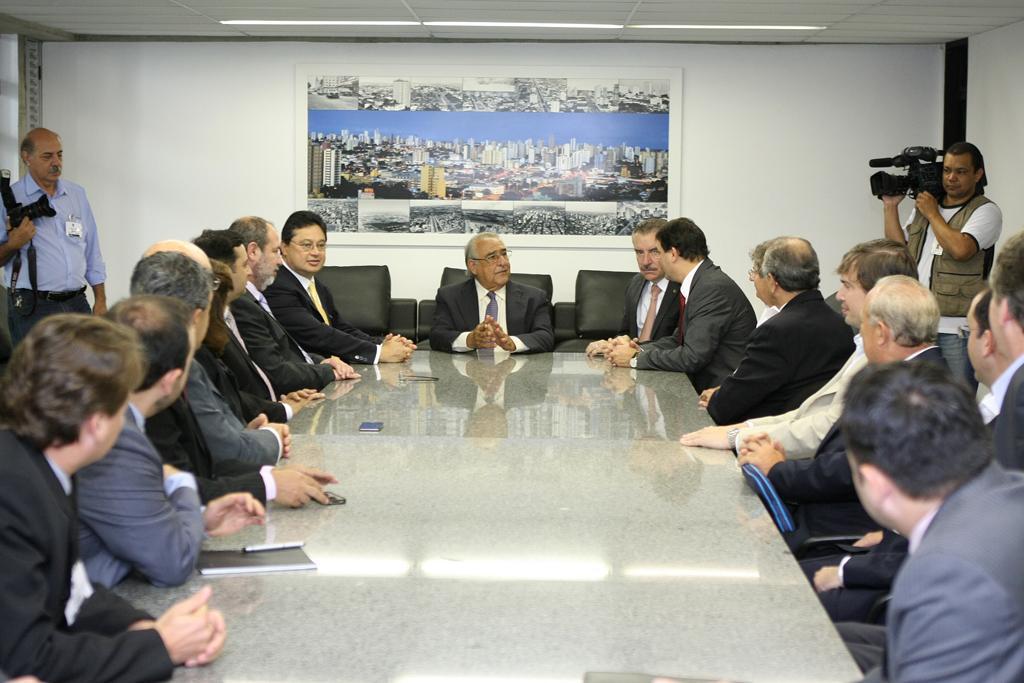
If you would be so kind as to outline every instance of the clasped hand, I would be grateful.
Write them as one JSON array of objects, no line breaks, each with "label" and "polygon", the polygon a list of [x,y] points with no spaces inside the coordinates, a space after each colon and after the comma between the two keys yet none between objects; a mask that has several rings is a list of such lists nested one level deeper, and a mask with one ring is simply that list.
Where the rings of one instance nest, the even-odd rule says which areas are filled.
[{"label": "clasped hand", "polygon": [[513,340],[492,317],[488,315],[469,334],[467,338],[467,347],[476,349],[499,348],[511,352],[516,348]]}]

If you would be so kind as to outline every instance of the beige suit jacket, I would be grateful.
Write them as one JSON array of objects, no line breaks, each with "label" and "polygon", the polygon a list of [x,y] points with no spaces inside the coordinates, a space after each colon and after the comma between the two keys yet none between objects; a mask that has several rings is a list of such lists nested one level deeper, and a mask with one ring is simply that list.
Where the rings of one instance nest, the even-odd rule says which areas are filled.
[{"label": "beige suit jacket", "polygon": [[784,414],[753,419],[737,434],[737,447],[753,434],[766,433],[773,439],[781,443],[789,459],[811,458],[827,433],[838,420],[842,412],[844,395],[851,378],[868,363],[866,357],[859,348],[847,361],[834,377],[807,399],[797,408]]}]

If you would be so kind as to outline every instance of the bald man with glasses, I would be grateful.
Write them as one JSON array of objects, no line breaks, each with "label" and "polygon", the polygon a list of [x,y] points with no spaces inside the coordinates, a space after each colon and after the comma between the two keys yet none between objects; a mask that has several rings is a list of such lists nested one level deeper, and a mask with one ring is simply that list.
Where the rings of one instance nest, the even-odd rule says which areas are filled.
[{"label": "bald man with glasses", "polygon": [[437,292],[435,314],[430,335],[431,349],[452,352],[469,352],[478,349],[501,349],[510,353],[551,352],[555,344],[551,318],[551,306],[546,294],[540,289],[510,281],[511,269],[508,250],[498,234],[485,232],[474,236],[466,245],[465,262],[470,278],[465,281],[442,287]]}]

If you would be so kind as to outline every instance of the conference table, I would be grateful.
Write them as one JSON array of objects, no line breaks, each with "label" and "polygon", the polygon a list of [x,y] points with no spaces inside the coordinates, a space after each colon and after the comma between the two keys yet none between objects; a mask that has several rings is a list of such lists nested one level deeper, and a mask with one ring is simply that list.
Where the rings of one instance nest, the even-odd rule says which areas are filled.
[{"label": "conference table", "polygon": [[[330,385],[325,400],[300,412],[292,421],[292,461],[327,469],[340,481],[328,488],[347,498],[347,504],[289,509],[271,504],[265,526],[205,542],[208,549],[233,549],[248,544],[302,541],[317,570],[194,578],[179,589],[159,589],[130,578],[117,591],[155,614],[207,583],[213,586],[212,604],[224,613],[230,635],[222,657],[209,667],[177,671],[176,681],[280,681],[368,683],[567,683],[581,681],[585,672],[630,672],[755,682],[852,681],[860,674],[760,501],[746,485],[731,453],[680,446],[678,434],[711,424],[685,374],[618,369],[580,354],[486,355],[418,351],[402,365],[357,366],[363,379]],[[384,423],[378,433],[361,433],[358,426],[371,420]]]}]

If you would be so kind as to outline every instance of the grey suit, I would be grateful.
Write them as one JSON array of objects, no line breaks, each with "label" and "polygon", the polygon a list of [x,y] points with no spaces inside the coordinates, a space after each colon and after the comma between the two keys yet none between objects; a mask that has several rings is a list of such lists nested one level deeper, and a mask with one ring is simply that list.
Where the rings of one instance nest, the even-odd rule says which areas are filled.
[{"label": "grey suit", "polygon": [[994,432],[994,439],[996,459],[1006,467],[1011,469],[1024,470],[1024,366],[1021,366],[1012,377],[1006,391]]},{"label": "grey suit", "polygon": [[895,580],[887,618],[886,666],[867,673],[866,681],[1020,681],[1024,679],[1024,549],[1019,542],[1020,519],[1024,519],[1024,474],[1007,471],[994,463],[946,499],[926,531],[919,547],[912,553]]},{"label": "grey suit", "polygon": [[[664,293],[660,294],[659,305],[653,327],[650,341],[654,341],[672,334],[677,329],[679,310],[678,301],[680,284],[668,280]],[[632,338],[637,338],[642,330],[643,321],[638,321],[637,317],[641,299],[648,281],[642,274],[637,273],[630,282],[626,291],[624,312],[621,327],[622,332]]]},{"label": "grey suit", "polygon": [[[655,369],[687,373],[694,388],[698,393],[709,387],[717,386],[736,369],[743,357],[748,340],[756,325],[756,317],[748,299],[733,280],[709,259],[705,259],[698,267],[693,279],[684,312],[684,343],[679,343],[677,334],[664,337],[644,346],[637,359],[637,369]],[[672,302],[666,301],[663,305],[678,304],[678,300]]]},{"label": "grey suit", "polygon": [[115,585],[135,568],[156,586],[181,585],[192,575],[204,536],[204,522],[197,491],[187,486],[178,487],[169,496],[165,494],[161,457],[128,410],[125,416],[125,424],[113,447],[103,459],[79,471],[77,475],[77,493],[79,513],[79,540],[81,557],[91,580],[108,587]]},{"label": "grey suit", "polygon": [[[507,334],[518,338],[527,348],[529,352],[544,352],[553,350],[554,338],[551,320],[551,306],[545,293],[537,288],[510,281],[505,286]],[[454,341],[464,332],[471,331],[481,320],[475,278],[470,278],[465,281],[442,287],[437,291],[435,312],[430,334],[430,345],[434,350],[451,352]]]},{"label": "grey suit", "polygon": [[214,461],[232,460],[259,465],[276,465],[280,452],[280,445],[275,434],[265,429],[249,430],[231,411],[228,405],[210,380],[204,368],[199,363],[192,363],[186,386],[189,404],[208,444]]}]

